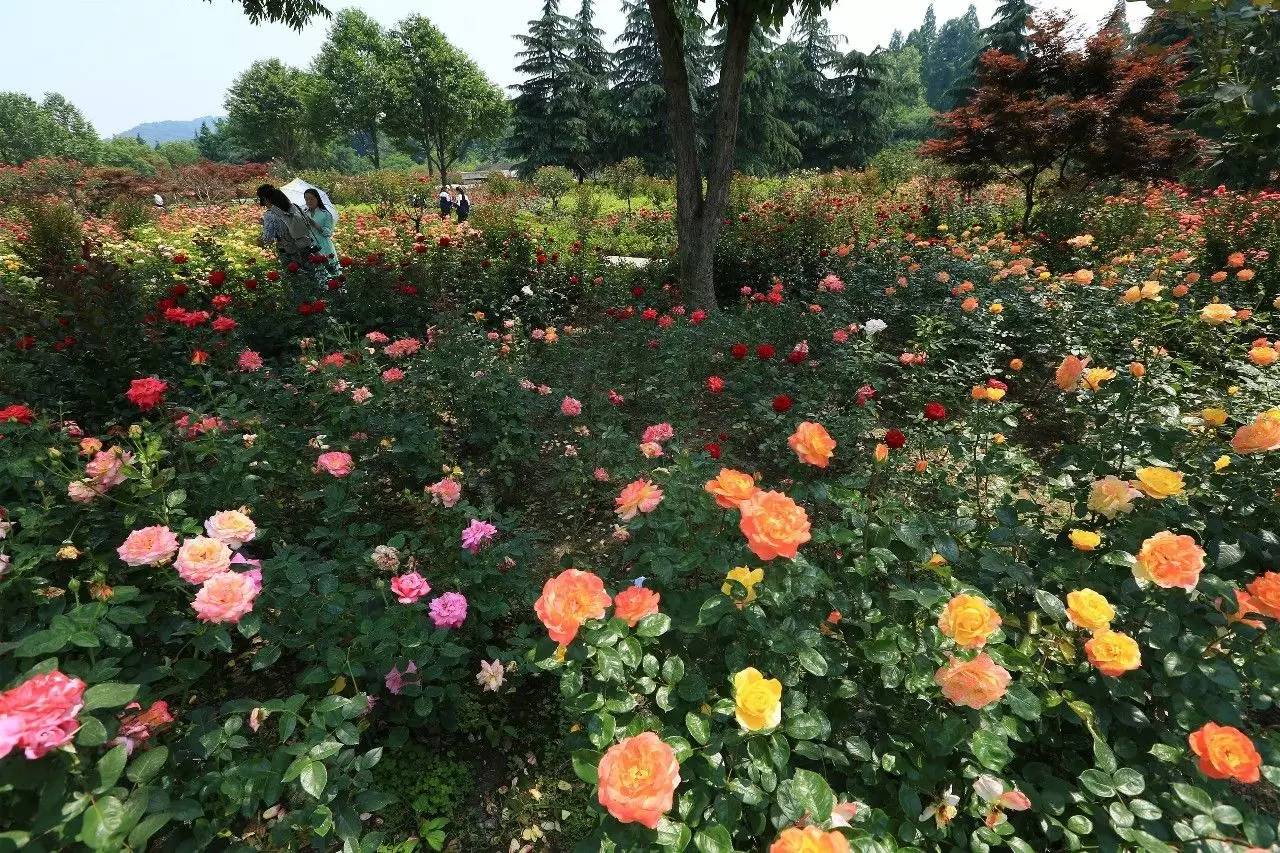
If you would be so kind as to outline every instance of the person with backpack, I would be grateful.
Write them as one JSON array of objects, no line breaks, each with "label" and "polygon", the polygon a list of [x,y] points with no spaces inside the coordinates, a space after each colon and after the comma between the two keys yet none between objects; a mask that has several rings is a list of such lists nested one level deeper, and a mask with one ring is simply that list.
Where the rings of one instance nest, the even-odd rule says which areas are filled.
[{"label": "person with backpack", "polygon": [[258,189],[257,194],[260,205],[266,208],[262,218],[262,245],[268,248],[275,247],[282,268],[288,269],[293,263],[314,277],[314,272],[309,258],[317,253],[309,218],[297,205],[292,203],[280,189],[270,184],[263,184]]},{"label": "person with backpack", "polygon": [[459,223],[467,221],[471,207],[471,203],[466,193],[465,188],[459,185],[456,189],[458,199],[456,203],[457,219]]},{"label": "person with backpack", "polygon": [[443,220],[448,219],[455,203],[447,186],[442,186],[438,199],[439,211],[440,218]]}]

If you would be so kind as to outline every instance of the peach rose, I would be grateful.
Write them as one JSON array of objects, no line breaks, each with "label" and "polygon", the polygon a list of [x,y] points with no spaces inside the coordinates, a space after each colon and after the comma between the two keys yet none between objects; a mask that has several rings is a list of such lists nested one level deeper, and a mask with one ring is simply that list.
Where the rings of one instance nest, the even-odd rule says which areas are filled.
[{"label": "peach rose", "polygon": [[785,494],[775,491],[760,491],[740,505],[740,529],[747,539],[749,548],[760,560],[770,560],[780,556],[794,559],[798,552],[798,547],[810,540],[810,524],[805,510]]},{"label": "peach rose", "polygon": [[257,530],[255,524],[245,513],[235,510],[229,510],[216,513],[205,521],[205,529],[208,536],[222,542],[232,549],[237,550],[247,542],[251,541],[255,538]]},{"label": "peach rose", "polygon": [[1069,592],[1067,596],[1067,614],[1073,624],[1085,630],[1099,630],[1107,628],[1116,615],[1115,609],[1104,596],[1089,588]]},{"label": "peach rose", "polygon": [[1280,359],[1280,353],[1275,348],[1268,346],[1255,346],[1250,349],[1248,356],[1252,363],[1260,367],[1267,367],[1273,364]]},{"label": "peach rose", "polygon": [[1221,780],[1228,779],[1245,783],[1257,783],[1260,778],[1261,758],[1253,743],[1245,734],[1235,727],[1218,725],[1207,721],[1201,728],[1191,733],[1188,739],[1190,748],[1199,759],[1198,768],[1208,778]]},{"label": "peach rose", "polygon": [[1189,591],[1195,588],[1200,573],[1204,567],[1205,553],[1191,536],[1175,534],[1170,531],[1162,531],[1145,540],[1140,548],[1133,570],[1135,578],[1141,582],[1152,582],[1163,588],[1181,588]]},{"label": "peach rose", "polygon": [[567,645],[573,641],[581,625],[589,620],[602,618],[611,601],[600,578],[592,573],[570,568],[547,580],[535,605],[535,612],[548,631],[550,638],[559,645]]},{"label": "peach rose", "polygon": [[1120,677],[1125,673],[1140,667],[1141,659],[1138,645],[1134,639],[1125,634],[1104,628],[1095,632],[1092,638],[1085,643],[1085,651],[1090,663],[1104,675],[1112,677]]},{"label": "peach rose", "polygon": [[211,576],[204,581],[192,604],[200,621],[216,623],[236,623],[245,615],[252,611],[254,601],[260,589],[246,573],[225,571]]},{"label": "peach rose", "polygon": [[1223,323],[1235,317],[1237,313],[1229,304],[1213,302],[1205,305],[1201,310],[1200,317],[1204,322],[1215,326]]},{"label": "peach rose", "polygon": [[788,440],[789,446],[794,450],[801,461],[807,464],[822,468],[827,467],[837,443],[821,424],[807,421],[799,424]]},{"label": "peach rose", "polygon": [[769,848],[769,853],[849,853],[850,847],[845,837],[837,831],[826,831],[811,825],[803,828],[791,827],[784,830]]},{"label": "peach rose", "polygon": [[1268,413],[1260,414],[1253,422],[1240,426],[1231,441],[1233,449],[1242,454],[1248,454],[1280,450],[1280,417],[1273,417]]},{"label": "peach rose", "polygon": [[713,496],[718,506],[727,509],[737,509],[742,502],[752,497],[759,491],[753,478],[748,474],[729,468],[721,468],[718,476],[705,484],[704,490]]},{"label": "peach rose", "polygon": [[995,663],[989,655],[983,653],[968,661],[949,656],[948,663],[935,672],[935,680],[948,700],[955,704],[980,709],[997,701],[1004,695],[1011,681],[1011,675],[1007,670]]},{"label": "peach rose", "polygon": [[1268,571],[1254,579],[1246,586],[1257,612],[1273,618],[1280,619],[1280,572]]},{"label": "peach rose", "polygon": [[659,612],[660,595],[656,592],[645,587],[632,585],[626,588],[617,594],[614,598],[615,616],[625,621],[629,627],[634,628],[641,619]]},{"label": "peach rose", "polygon": [[973,649],[982,647],[988,639],[1001,625],[1001,619],[998,613],[979,597],[967,594],[959,594],[950,599],[939,618],[938,626],[942,633],[953,640],[960,648]]},{"label": "peach rose", "polygon": [[1257,603],[1248,592],[1241,590],[1236,590],[1234,596],[1236,604],[1235,612],[1228,612],[1223,609],[1224,601],[1221,597],[1214,600],[1215,607],[1224,614],[1229,623],[1239,623],[1260,630],[1265,628],[1265,623],[1260,620],[1247,618],[1251,615],[1260,613]]},{"label": "peach rose", "polygon": [[1114,476],[1108,476],[1093,482],[1087,504],[1089,510],[1099,513],[1112,520],[1119,514],[1127,514],[1133,510],[1133,500],[1141,494],[1128,483]]},{"label": "peach rose", "polygon": [[117,552],[122,561],[131,566],[160,565],[172,558],[178,549],[178,541],[175,534],[166,526],[159,525],[144,528],[131,532]]},{"label": "peach rose", "polygon": [[1090,360],[1089,358],[1082,359],[1073,354],[1069,354],[1063,360],[1055,371],[1055,379],[1058,386],[1063,392],[1071,392],[1078,389],[1082,375]]},{"label": "peach rose", "polygon": [[649,513],[660,504],[664,496],[663,491],[648,479],[639,479],[628,484],[615,500],[615,511],[622,520],[630,520],[640,513]]},{"label": "peach rose", "polygon": [[230,548],[224,543],[212,538],[198,536],[184,541],[178,552],[175,566],[180,576],[189,583],[202,584],[212,576],[226,571],[230,565],[232,553]]},{"label": "peach rose", "polygon": [[598,800],[614,818],[624,823],[639,823],[650,829],[655,829],[663,815],[672,808],[674,791],[680,783],[679,766],[674,750],[651,731],[624,739],[608,749],[598,764]]}]

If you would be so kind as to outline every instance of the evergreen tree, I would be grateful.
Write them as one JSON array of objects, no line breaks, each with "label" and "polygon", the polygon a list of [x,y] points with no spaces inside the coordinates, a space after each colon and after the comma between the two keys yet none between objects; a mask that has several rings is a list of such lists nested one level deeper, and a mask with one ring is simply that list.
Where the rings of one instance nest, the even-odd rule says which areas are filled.
[{"label": "evergreen tree", "polygon": [[570,27],[571,45],[566,123],[562,132],[568,155],[568,163],[578,174],[580,179],[603,164],[607,159],[613,121],[609,89],[611,60],[601,41],[603,31],[595,25],[592,0],[583,0],[578,14]]},{"label": "evergreen tree", "polygon": [[1102,25],[1102,29],[1116,32],[1128,41],[1132,36],[1128,21],[1125,0],[1117,0],[1115,7]]},{"label": "evergreen tree", "polygon": [[1029,20],[1035,11],[1030,0],[1002,0],[1001,4],[996,8],[992,22],[984,32],[985,39],[987,46],[1023,59],[1027,56],[1029,41],[1027,36]]},{"label": "evergreen tree", "polygon": [[910,32],[905,40],[905,44],[915,47],[920,54],[922,63],[923,74],[927,80],[931,66],[931,57],[934,45],[937,39],[937,32],[936,17],[932,1],[926,11],[925,17],[920,27]]},{"label": "evergreen tree", "polygon": [[933,112],[924,100],[924,87],[922,77],[922,64],[919,52],[914,46],[904,46],[901,50],[886,53],[883,58],[883,93],[888,107],[886,119],[887,143],[924,140],[931,134]]},{"label": "evergreen tree", "polygon": [[618,47],[613,56],[613,66],[616,146],[613,159],[620,160],[633,155],[640,158],[649,172],[658,173],[670,168],[671,160],[669,135],[667,131],[667,102],[663,85],[661,60],[654,25],[646,0],[624,0],[626,23],[617,41]]},{"label": "evergreen tree", "polygon": [[888,50],[895,53],[901,50],[905,47],[905,40],[900,29],[895,29],[892,34],[889,43]]},{"label": "evergreen tree", "polygon": [[878,49],[869,54],[854,50],[839,57],[834,67],[835,73],[831,118],[834,129],[832,148],[834,155],[828,165],[861,168],[885,145],[892,130],[893,100],[895,92],[887,85],[888,69],[887,55]]},{"label": "evergreen tree", "polygon": [[976,8],[971,4],[964,16],[946,21],[939,31],[933,49],[925,81],[926,87],[926,101],[936,109],[949,110],[957,101],[964,100],[972,82],[972,69],[983,46],[983,36]]},{"label": "evergreen tree", "polygon": [[828,23],[820,12],[807,10],[796,16],[789,40],[776,52],[786,74],[789,97],[783,112],[783,117],[797,136],[796,144],[801,153],[801,166],[823,168],[830,165],[833,153],[831,149],[835,131],[833,109],[834,89],[829,75],[832,68],[843,59],[838,48],[838,38],[832,34]]},{"label": "evergreen tree", "polygon": [[518,94],[514,101],[513,145],[523,160],[524,171],[531,171],[542,165],[563,165],[572,159],[571,147],[564,135],[572,117],[570,113],[570,90],[573,80],[571,67],[573,46],[570,20],[558,12],[559,0],[544,0],[542,16],[529,22],[529,33],[518,37],[524,48],[518,55],[522,61],[515,70],[524,75],[524,81],[517,86]]},{"label": "evergreen tree", "polygon": [[[792,169],[799,164],[801,156],[796,132],[784,118],[791,96],[783,66],[777,55],[778,49],[766,28],[757,24],[751,36],[747,54],[746,71],[741,92],[741,110],[735,160],[739,171],[749,174],[768,175]],[[717,54],[724,52],[725,30],[721,29],[717,35],[715,50]]]}]

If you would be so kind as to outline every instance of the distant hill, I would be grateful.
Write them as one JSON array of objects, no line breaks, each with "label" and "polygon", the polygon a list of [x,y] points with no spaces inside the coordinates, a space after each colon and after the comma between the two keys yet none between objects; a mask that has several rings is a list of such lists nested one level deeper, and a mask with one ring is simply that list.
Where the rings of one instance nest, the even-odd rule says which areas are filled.
[{"label": "distant hill", "polygon": [[119,137],[135,137],[140,136],[143,140],[152,145],[165,142],[191,140],[198,131],[202,123],[206,122],[212,127],[218,116],[205,116],[190,120],[172,120],[143,123],[115,135]]}]

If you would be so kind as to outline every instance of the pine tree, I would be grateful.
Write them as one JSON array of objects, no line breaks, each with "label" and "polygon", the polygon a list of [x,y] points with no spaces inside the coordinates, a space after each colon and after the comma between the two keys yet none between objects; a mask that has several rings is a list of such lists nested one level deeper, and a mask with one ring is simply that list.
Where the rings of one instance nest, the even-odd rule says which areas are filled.
[{"label": "pine tree", "polygon": [[1122,36],[1127,42],[1132,36],[1127,17],[1125,0],[1117,0],[1116,4],[1109,16],[1104,22],[1101,29],[1115,32]]},{"label": "pine tree", "polygon": [[976,8],[971,4],[964,16],[946,21],[939,31],[934,47],[926,80],[926,101],[938,110],[949,110],[957,101],[964,100],[972,84],[972,70],[978,55],[983,51],[983,36]]},{"label": "pine tree", "polygon": [[631,156],[639,157],[650,172],[661,172],[671,167],[669,136],[667,132],[667,103],[662,77],[660,54],[653,22],[646,0],[625,0],[626,25],[617,40],[618,47],[613,56],[613,66],[616,142],[613,159],[618,160]]},{"label": "pine tree", "polygon": [[518,54],[522,61],[515,69],[526,77],[517,87],[518,94],[514,101],[512,140],[515,150],[522,156],[524,171],[531,171],[542,165],[563,165],[571,160],[570,146],[564,140],[564,131],[570,119],[568,94],[571,83],[572,41],[570,21],[558,12],[559,0],[544,0],[542,16],[529,22],[529,33],[517,37],[525,49]]},{"label": "pine tree", "polygon": [[835,131],[832,142],[833,155],[828,166],[863,168],[886,143],[893,128],[894,92],[888,85],[888,56],[878,49],[868,54],[853,50],[839,57],[834,66],[835,76],[833,81],[832,122]]},{"label": "pine tree", "polygon": [[900,29],[895,29],[892,34],[888,46],[888,50],[895,53],[901,50],[905,47],[905,40]]},{"label": "pine tree", "polygon": [[796,134],[796,144],[801,153],[801,166],[824,168],[830,165],[832,156],[832,141],[834,134],[833,85],[829,77],[831,70],[842,58],[838,46],[838,39],[821,13],[806,11],[797,16],[787,42],[778,50],[777,55],[786,76],[789,97],[782,116]]},{"label": "pine tree", "polygon": [[985,39],[987,46],[1023,59],[1027,56],[1029,41],[1027,37],[1029,20],[1036,11],[1029,0],[1003,0],[995,11],[993,21],[984,32]]},{"label": "pine tree", "polygon": [[606,162],[613,119],[608,86],[611,74],[611,60],[601,41],[603,31],[595,26],[592,0],[582,0],[579,13],[570,26],[571,47],[567,89],[566,120],[561,132],[568,156],[568,163],[578,174],[580,179]]},{"label": "pine tree", "polygon": [[[784,112],[791,99],[783,66],[777,55],[778,49],[767,30],[757,24],[750,38],[745,75],[741,92],[741,110],[735,160],[739,171],[749,174],[766,175],[785,171],[798,165],[801,158],[796,132],[784,118]],[[726,32],[722,29],[717,34],[714,50],[717,55],[723,52]]]}]

